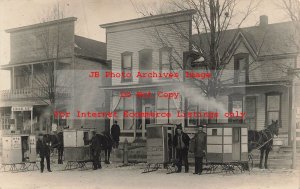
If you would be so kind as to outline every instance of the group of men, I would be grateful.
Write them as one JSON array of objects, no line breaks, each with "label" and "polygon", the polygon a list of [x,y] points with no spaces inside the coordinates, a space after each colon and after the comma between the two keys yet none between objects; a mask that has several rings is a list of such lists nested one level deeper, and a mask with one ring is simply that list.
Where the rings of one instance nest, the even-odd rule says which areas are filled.
[{"label": "group of men", "polygon": [[199,127],[197,132],[194,137],[194,138],[190,139],[190,138],[187,134],[182,131],[182,126],[178,125],[176,129],[176,131],[175,135],[173,139],[173,146],[175,147],[176,151],[177,168],[177,172],[180,173],[182,169],[182,162],[184,162],[185,170],[186,174],[187,173],[189,172],[188,153],[189,151],[193,153],[194,153],[195,163],[195,170],[194,174],[198,174],[201,175],[203,168],[203,158],[205,157],[206,153],[206,134],[203,130],[203,126],[201,124]]},{"label": "group of men", "polygon": [[[176,163],[178,168],[177,171],[178,173],[182,171],[182,162],[184,162],[185,170],[186,173],[189,172],[188,153],[189,151],[194,153],[195,161],[195,170],[194,174],[201,174],[203,169],[203,159],[206,154],[206,134],[203,130],[203,126],[201,125],[199,126],[198,131],[192,139],[185,133],[182,130],[182,126],[177,124],[176,132],[173,139],[173,145],[176,150],[176,157],[177,162]],[[40,160],[40,168],[41,174],[44,170],[44,159],[46,159],[47,165],[47,170],[52,173],[50,166],[50,143],[49,138],[48,140],[46,136],[40,135],[37,142],[37,154],[39,154]],[[97,138],[96,132],[93,132],[93,135],[90,141],[91,147],[91,152],[93,163],[93,170],[101,169],[100,154],[101,151],[99,142],[100,142]],[[110,133],[114,142],[114,147],[118,149],[120,133],[120,127],[115,120],[111,128],[111,132]]]}]

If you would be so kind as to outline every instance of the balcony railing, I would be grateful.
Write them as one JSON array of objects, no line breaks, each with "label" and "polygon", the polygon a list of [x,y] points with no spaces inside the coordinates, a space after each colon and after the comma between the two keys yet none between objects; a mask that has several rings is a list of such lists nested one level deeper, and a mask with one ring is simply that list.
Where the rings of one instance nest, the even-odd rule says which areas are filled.
[{"label": "balcony railing", "polygon": [[[3,100],[25,99],[37,98],[41,99],[39,98],[49,99],[49,95],[48,90],[47,88],[24,88],[22,89],[4,90],[0,91],[0,99]],[[61,87],[56,87],[56,98],[66,98],[71,97],[71,88],[69,87],[63,87],[59,86]]]}]

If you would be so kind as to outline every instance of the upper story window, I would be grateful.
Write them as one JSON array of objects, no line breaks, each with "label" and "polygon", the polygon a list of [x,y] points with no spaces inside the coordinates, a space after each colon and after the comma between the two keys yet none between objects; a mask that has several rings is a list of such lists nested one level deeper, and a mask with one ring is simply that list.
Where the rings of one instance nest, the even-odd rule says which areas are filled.
[{"label": "upper story window", "polygon": [[[234,94],[230,96],[229,95],[228,112],[239,113],[243,112],[243,107],[244,109],[243,104],[244,106],[243,101],[243,96],[240,94]],[[233,118],[229,118],[228,121],[230,123],[243,123],[243,119],[240,117],[231,117]]]},{"label": "upper story window", "polygon": [[[133,53],[131,52],[125,52],[121,54],[121,63],[122,61],[121,69],[122,69],[121,71],[126,73],[130,73],[132,75],[132,57]],[[125,77],[123,78],[122,76],[122,82],[130,82],[132,81],[132,77],[131,78]]]},{"label": "upper story window", "polygon": [[[148,73],[152,71],[153,58],[152,53],[153,55],[153,50],[151,49],[143,49],[139,51],[139,72],[146,73]],[[139,83],[150,83],[152,82],[152,78],[150,77],[139,77]]]},{"label": "upper story window", "polygon": [[163,72],[170,72],[171,70],[171,50],[173,50],[169,47],[164,47],[159,50],[159,69],[160,73]]},{"label": "upper story window", "polygon": [[235,84],[242,83],[247,83],[249,82],[248,69],[249,59],[249,55],[246,53],[239,53],[241,54],[236,54],[234,57],[234,82]]}]

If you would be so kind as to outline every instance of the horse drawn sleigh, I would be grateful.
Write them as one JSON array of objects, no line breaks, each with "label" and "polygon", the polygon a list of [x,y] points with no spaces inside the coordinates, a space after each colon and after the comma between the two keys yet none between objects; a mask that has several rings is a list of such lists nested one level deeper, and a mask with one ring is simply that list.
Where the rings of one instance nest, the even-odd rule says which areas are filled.
[{"label": "horse drawn sleigh", "polygon": [[[93,161],[91,148],[90,143],[93,136],[92,132],[97,132],[92,129],[65,129],[64,131],[55,135],[50,135],[49,137],[52,142],[52,146],[57,149],[58,153],[58,163],[61,164],[64,162],[66,162],[65,170],[76,169],[78,168],[83,169],[87,169],[86,164]],[[112,149],[113,142],[109,134],[105,133],[100,133],[95,136],[98,141],[99,147],[104,153],[105,159],[105,163],[109,163],[110,154]],[[98,160],[101,161],[101,159]]]},{"label": "horse drawn sleigh", "polygon": [[6,135],[2,136],[2,157],[0,170],[7,171],[17,172],[20,171],[28,171],[32,170],[39,169],[36,163],[36,136],[34,135],[22,134],[8,134],[10,135]]},{"label": "horse drawn sleigh", "polygon": [[175,150],[172,146],[172,140],[175,134],[176,125],[174,124],[151,124],[147,125],[147,163],[146,168],[145,168],[143,173],[146,173],[158,170],[161,166],[167,168],[168,172],[173,172],[175,169],[174,165],[171,163],[175,158]]},{"label": "horse drawn sleigh", "polygon": [[[206,126],[207,140],[207,149],[203,164],[207,173],[211,173],[219,171],[229,173],[249,171],[253,168],[253,156],[251,152],[254,150],[261,150],[260,163],[260,168],[262,168],[263,157],[265,157],[265,168],[268,168],[267,164],[268,154],[272,147],[274,135],[278,135],[278,121],[271,121],[273,122],[263,130],[259,131],[248,130],[247,124],[233,124],[229,123],[215,124],[210,124]],[[176,131],[176,125],[172,124],[152,124],[147,126],[147,164],[143,173],[155,171],[162,167],[167,168],[167,173],[171,173],[176,172],[176,153],[174,148],[172,145],[172,140]]]}]

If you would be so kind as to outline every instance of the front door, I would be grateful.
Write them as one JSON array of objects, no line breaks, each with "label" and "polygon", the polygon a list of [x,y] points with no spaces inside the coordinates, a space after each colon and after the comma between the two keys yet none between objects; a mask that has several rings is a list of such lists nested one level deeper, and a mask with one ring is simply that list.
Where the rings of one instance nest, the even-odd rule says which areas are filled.
[{"label": "front door", "polygon": [[241,158],[241,132],[241,128],[238,128],[234,127],[232,133],[232,160],[234,160],[239,161]]},{"label": "front door", "polygon": [[[142,120],[142,135],[144,139],[145,136],[146,128],[148,124],[156,123],[155,122],[155,118],[153,118],[143,117]],[[154,112],[155,110],[155,109],[153,104],[144,104],[143,107],[143,112]]]}]

